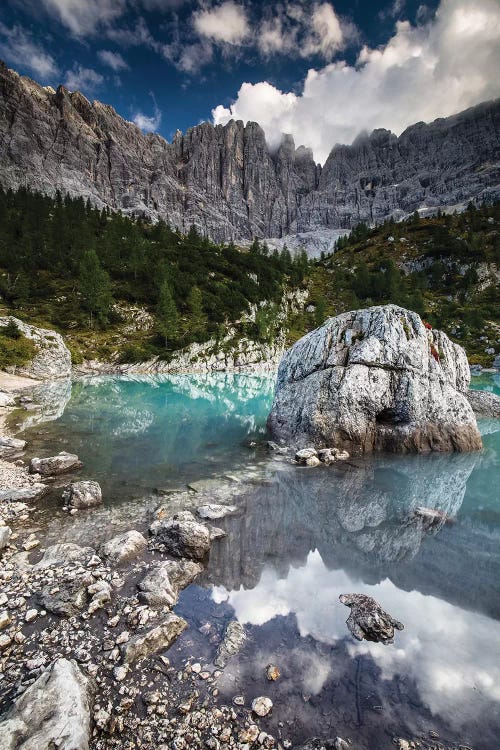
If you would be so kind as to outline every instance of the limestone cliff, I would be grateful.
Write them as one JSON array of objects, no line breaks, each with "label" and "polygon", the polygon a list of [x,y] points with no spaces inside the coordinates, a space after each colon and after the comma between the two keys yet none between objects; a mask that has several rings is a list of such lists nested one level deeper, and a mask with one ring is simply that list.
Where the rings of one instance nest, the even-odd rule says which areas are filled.
[{"label": "limestone cliff", "polygon": [[303,147],[296,148],[292,136],[285,136],[279,149],[273,154],[267,146],[263,130],[255,123],[230,122],[222,127],[204,123],[174,137],[172,144],[156,134],[143,134],[134,124],[123,119],[109,106],[96,101],[90,103],[81,93],[41,86],[0,64],[0,181],[4,187],[26,187],[52,194],[57,190],[90,199],[96,206],[108,206],[132,215],[143,213],[155,219],[160,217],[183,231],[193,224],[216,241],[262,237],[275,237],[327,229],[347,229],[362,221],[379,221],[390,216],[399,216],[419,208],[458,204],[473,198],[500,197],[500,100],[484,103],[452,117],[410,127],[399,137],[380,129],[348,146],[335,146],[323,168],[315,163],[311,151]]}]

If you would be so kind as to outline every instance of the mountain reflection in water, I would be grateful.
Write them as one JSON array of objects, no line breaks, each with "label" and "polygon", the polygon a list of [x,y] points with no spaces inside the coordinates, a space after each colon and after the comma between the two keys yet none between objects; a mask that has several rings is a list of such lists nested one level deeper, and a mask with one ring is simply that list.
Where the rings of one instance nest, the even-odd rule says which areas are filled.
[{"label": "mountain reflection in water", "polygon": [[[355,750],[379,750],[392,747],[393,736],[413,738],[437,731],[444,746],[468,745],[476,750],[496,750],[500,745],[500,504],[499,492],[500,420],[480,420],[485,449],[479,454],[412,456],[380,456],[309,470],[262,456],[253,481],[237,485],[239,513],[216,522],[228,532],[226,538],[214,543],[207,571],[197,584],[184,590],[177,609],[192,625],[171,651],[171,659],[192,656],[210,663],[227,622],[235,617],[245,624],[249,637],[243,650],[232,659],[217,683],[224,701],[242,692],[248,701],[258,695],[269,695],[277,708],[262,726],[297,743],[308,736],[351,737]],[[34,451],[44,444],[75,450],[86,463],[81,476],[100,480],[105,488],[105,503],[93,512],[72,517],[48,506],[46,539],[89,543],[130,527],[144,528],[151,508],[162,500],[151,495],[153,487],[235,472],[236,466],[252,470],[257,456],[243,444],[263,434],[272,393],[272,379],[219,375],[128,379],[104,378],[75,383],[69,403],[67,389],[61,388],[62,410],[50,404],[53,421],[44,428],[44,438],[39,440],[35,426],[26,432]],[[339,593],[368,593],[406,626],[391,646],[354,641],[346,627],[349,610],[338,602]],[[442,510],[450,520],[429,530],[413,512],[419,506]],[[283,677],[269,684],[264,673],[269,662],[278,664]],[[498,391],[498,382],[482,378],[481,385]],[[211,638],[198,630],[209,622]]]}]

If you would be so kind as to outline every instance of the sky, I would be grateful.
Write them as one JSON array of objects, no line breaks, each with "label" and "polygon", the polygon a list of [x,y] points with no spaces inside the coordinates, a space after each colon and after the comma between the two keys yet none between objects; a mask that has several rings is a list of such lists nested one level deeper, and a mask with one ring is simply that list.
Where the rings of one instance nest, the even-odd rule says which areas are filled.
[{"label": "sky", "polygon": [[362,132],[383,126],[398,134],[414,122],[447,116],[485,100],[500,97],[500,0],[307,0],[35,0],[2,0],[0,7],[0,58],[19,72],[55,88],[60,84],[109,104],[146,132],[158,132],[170,141],[177,128],[183,131],[205,120],[224,125],[231,118],[260,122],[272,149],[279,144],[282,132],[293,134],[296,144],[311,147],[317,161],[324,162],[335,143],[350,143]]}]

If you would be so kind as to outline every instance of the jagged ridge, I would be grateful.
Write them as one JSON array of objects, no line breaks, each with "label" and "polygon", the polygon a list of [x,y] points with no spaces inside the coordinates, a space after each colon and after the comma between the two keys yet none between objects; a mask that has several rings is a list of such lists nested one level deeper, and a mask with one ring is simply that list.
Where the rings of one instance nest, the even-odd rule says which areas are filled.
[{"label": "jagged ridge", "polygon": [[296,148],[292,136],[285,136],[277,152],[271,153],[259,124],[230,121],[225,127],[204,123],[174,137],[172,144],[156,134],[143,134],[134,124],[123,119],[109,106],[96,101],[91,103],[79,92],[71,93],[61,86],[55,91],[18,74],[0,63],[0,179],[5,187],[27,186],[52,195],[56,189],[90,199],[96,205],[167,220],[172,225],[184,231],[193,224],[217,242],[256,237],[274,237],[326,228],[350,228],[361,221],[376,222],[392,216],[397,218],[418,208],[458,204],[473,198],[480,200],[500,198],[500,99],[481,104],[452,117],[411,126],[399,138],[385,130],[375,130],[371,135],[358,138],[352,146],[334,146],[323,168],[315,163],[310,149]]}]

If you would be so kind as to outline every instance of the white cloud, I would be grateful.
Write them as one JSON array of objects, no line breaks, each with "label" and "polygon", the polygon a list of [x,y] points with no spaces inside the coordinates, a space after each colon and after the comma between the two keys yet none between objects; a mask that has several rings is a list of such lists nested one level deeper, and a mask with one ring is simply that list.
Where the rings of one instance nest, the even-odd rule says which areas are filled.
[{"label": "white cloud", "polygon": [[112,23],[126,11],[126,0],[42,0],[46,10],[54,16],[74,34],[78,36],[90,35],[96,32],[99,26]]},{"label": "white cloud", "polygon": [[199,35],[215,42],[238,45],[248,36],[250,29],[247,18],[246,12],[244,7],[236,4],[233,0],[227,0],[220,5],[210,9],[201,10],[195,13],[193,17],[193,24],[195,29]]},{"label": "white cloud", "polygon": [[10,28],[0,22],[0,56],[13,65],[22,68],[27,68],[43,80],[47,80],[52,79],[58,75],[58,67],[53,57],[48,53],[33,39],[31,35],[19,26],[15,26]]},{"label": "white cloud", "polygon": [[143,17],[139,17],[136,22],[133,28],[119,28],[109,27],[106,31],[106,36],[117,44],[127,47],[132,46],[146,46],[159,51],[160,47],[159,43],[155,41]]},{"label": "white cloud", "polygon": [[161,124],[162,115],[156,103],[155,97],[151,94],[154,104],[154,115],[146,115],[138,110],[133,117],[133,121],[142,131],[147,133],[156,132]]},{"label": "white cloud", "polygon": [[[319,70],[309,70],[300,95],[283,92],[266,82],[242,84],[235,102],[228,108],[220,105],[213,110],[214,123],[225,123],[230,119],[255,120],[263,126],[271,146],[278,143],[283,132],[292,133],[297,143],[312,147],[317,159],[324,161],[335,142],[350,143],[360,131],[386,126],[399,134],[405,127],[419,120],[429,121],[441,116],[446,116],[479,102],[500,95],[500,10],[497,0],[443,0],[431,22],[414,26],[407,22],[397,22],[394,35],[385,46],[377,49],[363,48],[354,67],[341,60],[330,64]],[[334,26],[330,26],[324,38],[326,45],[335,43]]]},{"label": "white cloud", "polygon": [[344,45],[344,38],[339,18],[330,3],[322,3],[314,7],[311,22],[311,33],[300,53],[305,57],[320,54],[329,60],[334,53],[341,49]]},{"label": "white cloud", "polygon": [[129,67],[128,65],[120,53],[115,52],[108,50],[100,50],[97,54],[102,63],[112,68],[115,72],[128,69]]},{"label": "white cloud", "polygon": [[104,77],[99,73],[92,69],[83,67],[77,64],[72,69],[67,71],[64,82],[66,87],[71,91],[81,91],[90,94],[104,82]]}]

